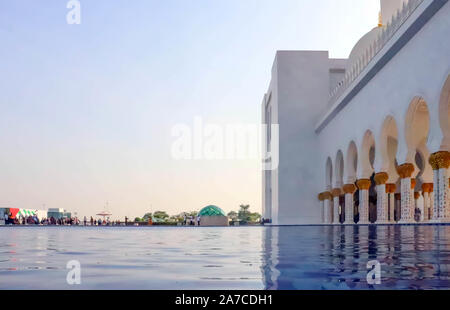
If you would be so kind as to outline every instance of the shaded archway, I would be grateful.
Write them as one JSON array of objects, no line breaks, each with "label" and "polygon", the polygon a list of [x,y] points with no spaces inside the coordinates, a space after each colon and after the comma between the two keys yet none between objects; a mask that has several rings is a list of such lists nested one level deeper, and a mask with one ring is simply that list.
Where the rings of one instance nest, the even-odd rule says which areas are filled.
[{"label": "shaded archway", "polygon": [[[429,153],[427,145],[430,127],[430,115],[427,103],[422,97],[415,97],[410,104],[405,119],[405,136],[407,148],[407,155],[405,163],[401,167],[403,171],[402,176],[401,184],[410,184],[411,190],[402,187],[401,194],[402,199],[401,218],[401,222],[410,222],[419,221],[424,218],[424,211],[425,213],[423,198],[420,194],[424,183],[432,182],[432,171],[428,161]],[[404,172],[408,164],[415,169],[411,174],[411,169],[406,175]],[[425,202],[426,206],[432,202]]]},{"label": "shaded archway", "polygon": [[345,182],[348,184],[354,184],[356,181],[357,176],[358,160],[358,153],[356,145],[354,141],[351,141],[349,145],[346,155],[345,168],[346,178]]},{"label": "shaded archway", "polygon": [[379,152],[382,158],[380,160],[382,161],[381,168],[380,172],[384,172],[388,173],[389,178],[387,182],[393,184],[397,183],[398,177],[396,161],[398,146],[398,131],[397,124],[393,116],[387,116],[384,121],[382,127],[379,142],[378,140]]},{"label": "shaded archway", "polygon": [[334,174],[335,178],[335,190],[333,190],[334,202],[334,220],[335,224],[342,223],[344,220],[343,216],[345,215],[343,211],[345,203],[345,200],[342,189],[344,185],[344,158],[343,154],[341,150],[339,150],[336,155],[335,162],[335,170]]},{"label": "shaded archway", "polygon": [[421,97],[415,97],[412,101],[408,109],[405,120],[405,137],[408,149],[407,157],[406,162],[410,163],[414,163],[417,150],[419,146],[427,142],[428,138],[429,131],[430,125],[430,118],[428,106],[425,100]]},{"label": "shaded archway", "polygon": [[370,179],[374,172],[374,167],[373,169],[375,158],[375,140],[373,135],[371,131],[367,130],[364,135],[361,146],[360,158],[359,163],[360,166],[358,167],[359,171],[359,179]]},{"label": "shaded archway", "polygon": [[338,188],[342,188],[342,187],[344,184],[344,178],[343,180],[344,174],[344,163],[343,154],[341,150],[340,149],[337,153],[335,161],[335,174],[334,172],[335,178],[335,187]]},{"label": "shaded archway", "polygon": [[358,222],[359,218],[357,203],[358,205],[358,197],[359,193],[355,184],[357,178],[358,166],[358,150],[355,142],[351,141],[347,149],[345,157],[345,163],[344,167],[345,175],[345,181],[346,185],[344,186],[345,198],[345,212],[344,210],[345,223],[349,224],[353,223]]},{"label": "shaded archway", "polygon": [[[382,180],[386,182],[383,191],[383,186],[380,186],[380,193],[377,193],[377,213],[380,216],[379,221],[392,223],[399,220],[400,206],[395,199],[395,193],[400,189],[399,180],[399,176],[397,172],[397,160],[396,160],[398,148],[398,129],[396,119],[390,115],[385,118],[382,126],[378,143],[378,153],[380,156],[381,166],[379,172]],[[384,180],[382,174],[387,172],[387,180]]]},{"label": "shaded archway", "polygon": [[362,141],[360,150],[359,168],[358,166],[359,172],[358,174],[359,178],[358,183],[360,192],[359,201],[359,210],[361,223],[376,222],[376,215],[377,195],[374,178],[375,174],[374,172],[375,152],[375,139],[371,130],[367,130],[364,135]]},{"label": "shaded archway", "polygon": [[327,191],[331,191],[332,187],[332,180],[333,174],[332,161],[330,157],[328,157],[326,164],[326,183],[325,181],[326,189]]}]

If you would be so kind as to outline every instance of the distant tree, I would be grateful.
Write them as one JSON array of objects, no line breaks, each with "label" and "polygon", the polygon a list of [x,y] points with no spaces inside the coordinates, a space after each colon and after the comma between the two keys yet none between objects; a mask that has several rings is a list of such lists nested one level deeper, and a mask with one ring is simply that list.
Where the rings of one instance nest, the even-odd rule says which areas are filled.
[{"label": "distant tree", "polygon": [[142,220],[143,218],[143,221],[147,221],[151,218],[153,217],[152,213],[147,213],[143,216]]},{"label": "distant tree", "polygon": [[153,217],[160,220],[164,221],[169,218],[169,215],[164,211],[157,211],[153,213]]},{"label": "distant tree", "polygon": [[134,221],[135,222],[142,222],[142,219],[138,217],[136,217]]},{"label": "distant tree", "polygon": [[173,215],[170,217],[169,218],[169,223],[182,223],[184,218],[182,214],[178,214],[180,215]]},{"label": "distant tree", "polygon": [[233,221],[237,220],[238,218],[238,213],[234,211],[232,211],[227,214],[227,215],[229,218],[230,219]]},{"label": "distant tree", "polygon": [[251,213],[250,216],[250,222],[255,223],[259,223],[261,220],[261,215],[259,213],[255,212],[253,213]]},{"label": "distant tree", "polygon": [[198,215],[198,211],[192,211],[188,213],[188,216],[196,217]]},{"label": "distant tree", "polygon": [[241,223],[245,224],[249,222],[251,219],[251,214],[249,211],[250,205],[240,205],[240,209],[238,213],[238,219],[239,219]]}]

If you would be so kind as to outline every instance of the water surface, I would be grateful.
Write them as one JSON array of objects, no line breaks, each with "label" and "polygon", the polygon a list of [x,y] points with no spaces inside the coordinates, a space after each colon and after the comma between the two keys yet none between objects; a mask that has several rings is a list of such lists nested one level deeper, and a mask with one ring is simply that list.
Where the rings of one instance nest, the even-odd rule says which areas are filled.
[{"label": "water surface", "polygon": [[[139,228],[111,227],[0,227],[0,289],[232,289],[446,289],[450,287],[450,226],[305,226],[301,227],[230,227],[226,228],[160,227]],[[67,261],[76,260],[81,264],[81,285],[73,286],[67,284]],[[381,285],[371,285],[367,283],[367,262],[376,259],[381,263]]]}]

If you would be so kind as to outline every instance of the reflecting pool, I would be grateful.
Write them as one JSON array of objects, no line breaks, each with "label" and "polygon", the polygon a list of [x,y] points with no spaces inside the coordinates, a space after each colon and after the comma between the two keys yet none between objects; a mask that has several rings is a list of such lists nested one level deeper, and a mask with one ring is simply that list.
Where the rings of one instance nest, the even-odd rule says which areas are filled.
[{"label": "reflecting pool", "polygon": [[[450,226],[414,226],[324,226],[200,228],[188,227],[167,227],[131,228],[107,227],[94,228],[84,227],[0,227],[0,289],[240,289],[446,289],[450,287]],[[71,269],[67,269],[67,262],[76,260],[80,263],[81,285],[69,285],[66,279]],[[368,261],[379,261],[381,269],[381,284],[368,284]]]}]

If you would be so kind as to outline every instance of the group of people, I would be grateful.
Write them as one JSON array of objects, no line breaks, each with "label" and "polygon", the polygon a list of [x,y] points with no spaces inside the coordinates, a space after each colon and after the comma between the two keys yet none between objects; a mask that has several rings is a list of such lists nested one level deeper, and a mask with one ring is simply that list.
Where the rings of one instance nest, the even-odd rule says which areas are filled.
[{"label": "group of people", "polygon": [[[120,226],[121,224],[120,220],[114,221],[110,221],[110,219],[109,218],[101,220],[101,219],[96,220],[91,216],[89,221],[88,221],[86,216],[85,215],[83,222],[84,226]],[[127,219],[126,217],[126,221],[127,223]]]},{"label": "group of people", "polygon": [[82,222],[76,217],[54,218],[56,217],[45,218],[39,219],[37,215],[23,216],[19,216],[13,217],[11,213],[4,213],[4,219],[5,225],[43,225],[48,226],[48,225],[71,226],[78,226],[84,224],[84,226],[102,226],[117,226],[121,225],[121,221],[110,221],[109,218],[105,220],[100,219],[96,220],[91,216],[89,223],[86,217],[84,217],[84,221]]},{"label": "group of people", "polygon": [[5,225],[27,225],[25,224],[33,225],[37,225],[41,223],[36,215],[31,216],[19,217],[14,217],[10,214],[12,213],[5,213],[4,216]]},{"label": "group of people", "polygon": [[13,217],[11,213],[5,213],[4,215],[5,225],[78,225],[80,224],[79,220],[75,217],[76,218],[56,218],[52,217],[39,219],[37,215],[23,216],[19,216]]},{"label": "group of people", "polygon": [[201,217],[199,215],[195,216],[197,217],[184,215],[183,224],[185,226],[196,226],[194,225],[200,226],[201,221]]}]

